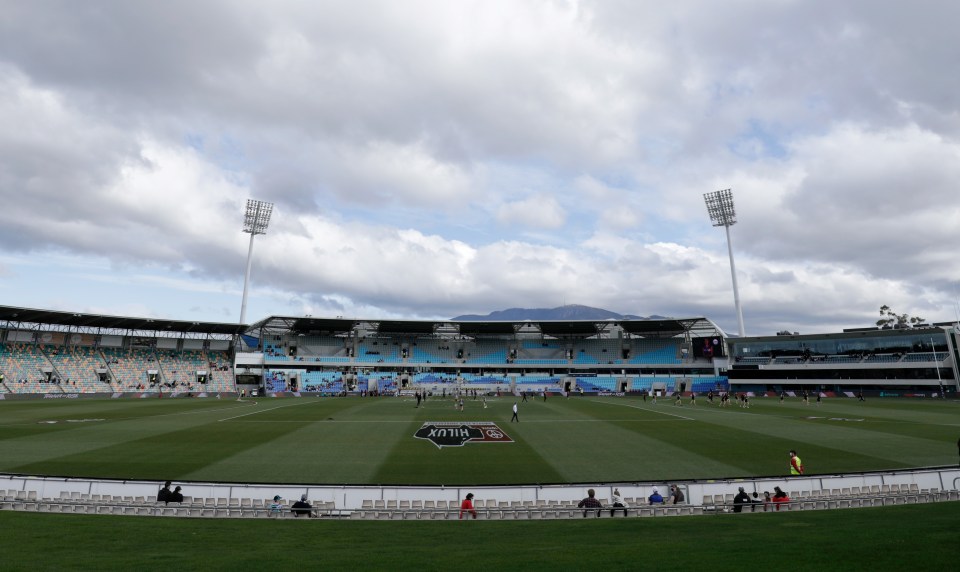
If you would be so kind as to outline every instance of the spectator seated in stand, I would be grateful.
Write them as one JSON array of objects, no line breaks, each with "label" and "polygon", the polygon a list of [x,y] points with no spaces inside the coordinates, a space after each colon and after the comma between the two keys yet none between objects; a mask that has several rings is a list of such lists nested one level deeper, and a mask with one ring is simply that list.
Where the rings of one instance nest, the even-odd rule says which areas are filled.
[{"label": "spectator seated in stand", "polygon": [[297,500],[292,506],[291,511],[295,517],[305,516],[313,518],[312,507],[308,501],[308,497],[307,494],[303,494],[298,502]]},{"label": "spectator seated in stand", "polygon": [[674,505],[679,504],[683,504],[685,501],[685,496],[681,488],[676,484],[672,484],[670,487],[670,492],[669,503]]},{"label": "spectator seated in stand", "polygon": [[628,515],[627,506],[620,493],[619,489],[615,487],[612,497],[612,501],[610,513],[612,518],[615,514],[616,509],[622,509],[625,517]]},{"label": "spectator seated in stand", "polygon": [[159,491],[157,497],[157,502],[162,502],[166,503],[170,501],[170,496],[172,493],[170,489],[171,481],[166,481],[163,487]]},{"label": "spectator seated in stand", "polygon": [[733,510],[736,514],[742,512],[743,505],[751,502],[749,495],[745,491],[744,487],[739,487],[738,494],[734,497],[733,501],[734,505]]},{"label": "spectator seated in stand", "polygon": [[477,512],[474,507],[473,501],[474,495],[473,493],[468,493],[462,502],[460,508],[459,515],[459,519],[463,519],[464,512],[472,515],[473,520],[477,518]]},{"label": "spectator seated in stand", "polygon": [[664,504],[664,499],[657,489],[658,488],[654,488],[652,494],[648,497],[648,501],[650,505],[660,504]]},{"label": "spectator seated in stand", "polygon": [[776,486],[774,492],[772,500],[777,511],[781,510],[780,509],[780,505],[784,503],[789,503],[791,500],[787,494],[778,486]]},{"label": "spectator seated in stand", "polygon": [[594,508],[597,509],[597,517],[600,517],[600,509],[602,509],[602,504],[599,500],[595,498],[595,490],[591,488],[592,489],[588,489],[588,496],[578,503],[578,507],[585,509],[583,515],[586,517],[588,512],[586,509],[590,509]]},{"label": "spectator seated in stand", "polygon": [[268,511],[268,516],[280,516],[283,507],[282,498],[280,495],[275,495],[272,502],[270,503]]}]

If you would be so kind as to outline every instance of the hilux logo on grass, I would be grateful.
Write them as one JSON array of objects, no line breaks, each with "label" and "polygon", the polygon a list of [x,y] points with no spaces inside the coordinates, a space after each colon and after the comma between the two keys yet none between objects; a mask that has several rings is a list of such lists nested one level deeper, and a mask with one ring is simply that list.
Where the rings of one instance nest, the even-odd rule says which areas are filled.
[{"label": "hilux logo on grass", "polygon": [[458,447],[470,442],[491,442],[508,443],[514,441],[493,422],[425,422],[415,434],[416,438],[429,440],[439,448],[446,447]]}]

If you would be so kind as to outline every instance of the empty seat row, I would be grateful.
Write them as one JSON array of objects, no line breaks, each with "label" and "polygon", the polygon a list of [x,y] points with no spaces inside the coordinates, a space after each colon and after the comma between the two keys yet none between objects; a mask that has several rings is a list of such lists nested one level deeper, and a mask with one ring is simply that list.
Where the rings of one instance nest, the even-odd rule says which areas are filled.
[{"label": "empty seat row", "polygon": [[[550,519],[648,517],[694,515],[703,513],[703,507],[686,506],[645,506],[637,508],[616,508],[587,509],[553,506],[555,507],[485,508],[476,509],[478,520],[525,520]],[[350,511],[350,519],[367,520],[461,520],[460,510],[410,509],[363,509]],[[462,519],[472,519],[472,515],[464,514]]]},{"label": "empty seat row", "polygon": [[27,491],[12,489],[8,490],[0,491],[4,500],[14,499],[19,500],[37,500],[38,496],[37,491]]},{"label": "empty seat row", "polygon": [[[858,495],[831,494],[819,495],[792,495],[789,502],[773,503],[754,500],[753,502],[743,505],[743,512],[760,512],[774,510],[800,510],[884,506],[898,504],[909,504],[960,500],[960,491],[942,491],[936,488],[914,490],[909,487],[903,487],[897,492],[889,491],[885,493],[862,492]],[[708,511],[730,512],[734,508],[733,495],[704,495],[702,507]]]},{"label": "empty seat row", "polygon": [[[461,500],[375,500],[367,499],[362,502],[361,508],[368,510],[374,509],[381,510],[430,510],[459,509]],[[476,509],[487,508],[505,509],[512,508],[576,508],[580,500],[546,500],[542,499],[534,501],[500,501],[489,499],[478,499],[473,501]],[[629,507],[648,504],[647,499],[641,498],[626,497],[623,502]],[[608,499],[599,499],[603,507],[609,507],[610,503]]]},{"label": "empty seat row", "polygon": [[[182,504],[163,505],[148,497],[89,494],[63,491],[57,498],[38,498],[37,491],[1,490],[0,509],[27,510],[50,512],[227,518],[236,517],[244,518],[277,515],[270,508],[271,500],[243,498],[185,498]],[[812,510],[894,505],[960,500],[960,491],[941,491],[935,488],[921,490],[915,483],[896,486],[884,485],[792,492],[790,503],[767,504],[759,503],[744,506],[743,512],[760,512],[772,510]],[[350,518],[371,519],[444,519],[459,518],[459,500],[364,500],[360,510],[337,509],[334,502],[313,502],[314,515],[340,516],[349,514]],[[577,500],[499,501],[491,499],[477,499],[474,504],[480,519],[572,518],[578,516],[608,516],[611,509],[617,517],[624,516],[624,509],[612,509],[606,499],[601,499],[604,508],[586,510],[576,507]],[[734,507],[732,494],[704,495],[702,505],[668,505],[648,506],[643,498],[626,498],[628,516],[665,516],[711,512],[730,512]],[[279,514],[284,517],[291,516],[289,506],[283,506]]]},{"label": "empty seat row", "polygon": [[[267,508],[273,500],[268,499],[246,498],[234,498],[218,497],[196,498],[185,496],[182,503],[168,503],[157,502],[155,497],[135,496],[124,495],[92,494],[64,491],[55,500],[63,502],[109,504],[160,506],[208,508]],[[335,509],[335,502],[312,503],[316,507],[326,510]],[[36,492],[31,499],[36,500]]]},{"label": "empty seat row", "polygon": [[[35,500],[17,499],[0,499],[0,510],[77,514],[105,514],[114,515],[188,517],[203,518],[257,518],[271,516],[285,518],[295,517],[287,506],[277,513],[268,506],[250,507],[161,505],[116,504],[100,502],[79,502],[72,500],[44,499]],[[315,505],[312,512],[314,516],[339,516],[339,511],[327,506],[334,503],[321,503],[325,506],[319,507]]]}]

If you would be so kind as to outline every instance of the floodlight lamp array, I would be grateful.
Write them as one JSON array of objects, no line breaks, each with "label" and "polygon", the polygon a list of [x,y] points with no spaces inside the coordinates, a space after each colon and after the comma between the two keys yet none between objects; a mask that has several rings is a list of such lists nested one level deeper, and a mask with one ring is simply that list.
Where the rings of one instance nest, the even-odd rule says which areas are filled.
[{"label": "floodlight lamp array", "polygon": [[250,199],[248,199],[246,205],[243,232],[249,233],[255,235],[265,233],[268,226],[274,205],[268,202]]},{"label": "floodlight lamp array", "polygon": [[732,191],[729,189],[703,194],[709,215],[714,226],[731,226],[737,223]]}]

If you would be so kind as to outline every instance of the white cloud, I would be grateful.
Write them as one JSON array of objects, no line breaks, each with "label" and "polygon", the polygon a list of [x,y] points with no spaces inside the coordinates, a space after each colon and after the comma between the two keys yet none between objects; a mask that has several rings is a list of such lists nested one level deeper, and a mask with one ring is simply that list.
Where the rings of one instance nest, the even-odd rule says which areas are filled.
[{"label": "white cloud", "polygon": [[741,247],[762,256],[800,260],[835,261],[882,278],[943,280],[960,274],[960,262],[947,255],[946,245],[956,239],[960,210],[954,183],[960,176],[960,143],[909,125],[901,129],[874,130],[842,123],[833,130],[818,137],[802,138],[792,145],[791,159],[772,166],[765,166],[753,173],[744,172],[735,185],[741,223],[735,230]]},{"label": "white cloud", "polygon": [[137,283],[169,315],[184,307],[213,316],[231,315],[247,250],[239,213],[248,196],[277,203],[269,233],[257,240],[251,310],[426,317],[576,301],[638,314],[709,315],[730,329],[734,322],[724,232],[708,225],[702,193],[733,187],[740,221],[732,230],[748,332],[869,324],[880,303],[935,319],[951,319],[958,283],[960,113],[956,101],[960,79],[949,71],[960,56],[952,24],[960,14],[958,5],[940,1],[917,7],[815,1],[723,4],[595,1],[392,2],[210,2],[200,5],[173,0],[160,8],[139,3],[118,5],[108,14],[65,1],[8,5],[0,26],[0,244],[6,254],[0,288],[10,303],[146,310],[136,288],[128,293],[79,276],[70,295],[30,287],[26,264],[40,260],[56,265],[97,261],[122,284]]},{"label": "white cloud", "polygon": [[373,189],[373,193],[387,199],[387,203],[407,203],[411,201],[426,205],[435,205],[442,209],[444,204],[458,206],[464,202],[470,190],[470,181],[467,173],[458,165],[442,162],[420,144],[399,146],[388,142],[374,142],[362,149],[341,149],[338,159],[340,177],[344,180],[341,193],[357,185]]},{"label": "white cloud", "polygon": [[503,204],[497,209],[497,217],[500,223],[506,225],[516,225],[522,228],[547,229],[557,229],[564,225],[566,214],[555,197],[544,194],[537,194],[524,199]]}]

